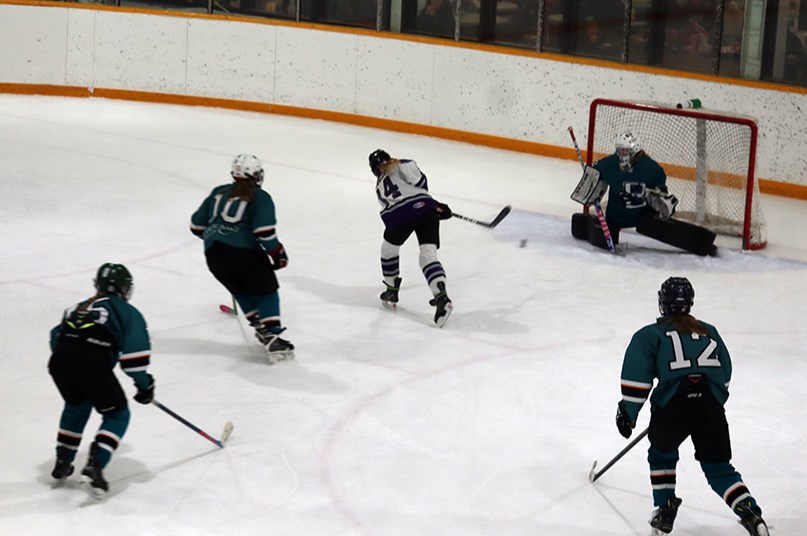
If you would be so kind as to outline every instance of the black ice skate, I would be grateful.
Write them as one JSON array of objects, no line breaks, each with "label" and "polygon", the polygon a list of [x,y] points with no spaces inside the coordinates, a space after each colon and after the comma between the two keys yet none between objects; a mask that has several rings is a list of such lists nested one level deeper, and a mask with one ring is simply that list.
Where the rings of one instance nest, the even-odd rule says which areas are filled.
[{"label": "black ice skate", "polygon": [[90,454],[87,463],[82,472],[81,483],[85,490],[92,496],[97,499],[102,499],[106,494],[109,488],[107,481],[104,478],[101,465],[96,456],[99,446],[95,442],[91,445]]},{"label": "black ice skate", "polygon": [[295,357],[293,353],[294,348],[293,344],[284,339],[280,338],[279,333],[275,333],[264,327],[256,328],[256,336],[264,347],[270,365],[280,361],[291,360]]},{"label": "black ice skate", "polygon": [[64,459],[57,458],[55,465],[51,473],[51,475],[55,480],[54,486],[61,484],[65,479],[72,475],[74,471],[74,467],[72,463]]},{"label": "black ice skate", "polygon": [[398,295],[400,288],[402,278],[396,276],[393,287],[385,282],[386,290],[380,294],[380,298],[384,307],[390,309],[396,309],[399,299]]},{"label": "black ice skate", "polygon": [[429,304],[436,307],[434,319],[435,324],[439,327],[441,327],[445,324],[453,309],[452,301],[449,299],[445,290],[445,283],[441,281],[437,283],[437,285],[439,292],[433,299],[429,301]]},{"label": "black ice skate", "polygon": [[651,536],[661,536],[672,533],[674,521],[676,517],[678,508],[683,503],[680,498],[674,497],[673,499],[669,499],[666,504],[656,509],[653,513],[649,521],[652,528]]},{"label": "black ice skate", "polygon": [[734,512],[740,517],[739,522],[748,532],[752,536],[769,536],[769,532],[766,524],[761,515],[761,511],[758,507],[754,507],[751,501],[747,499],[735,507]]}]

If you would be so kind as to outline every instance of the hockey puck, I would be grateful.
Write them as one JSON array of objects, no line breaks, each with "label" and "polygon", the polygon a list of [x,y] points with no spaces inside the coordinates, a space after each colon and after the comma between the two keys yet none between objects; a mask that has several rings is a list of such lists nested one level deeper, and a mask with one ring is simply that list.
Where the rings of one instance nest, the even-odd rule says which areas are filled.
[{"label": "hockey puck", "polygon": [[519,243],[519,248],[525,248],[527,243],[527,239],[521,239]]}]

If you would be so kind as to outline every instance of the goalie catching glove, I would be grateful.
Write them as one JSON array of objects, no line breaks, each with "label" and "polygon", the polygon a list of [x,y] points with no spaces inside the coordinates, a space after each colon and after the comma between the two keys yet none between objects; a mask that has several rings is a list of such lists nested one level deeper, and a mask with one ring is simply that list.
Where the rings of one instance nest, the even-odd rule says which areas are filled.
[{"label": "goalie catching glove", "polygon": [[607,182],[600,180],[600,171],[590,166],[586,166],[582,176],[577,186],[571,195],[571,199],[577,202],[585,205],[592,204],[597,204],[605,193],[608,187]]},{"label": "goalie catching glove", "polygon": [[657,190],[647,190],[646,195],[647,204],[657,213],[658,218],[664,220],[670,218],[674,213],[679,200],[674,195]]},{"label": "goalie catching glove", "polygon": [[288,257],[282,244],[278,244],[270,253],[269,251],[269,256],[275,270],[279,270],[286,267],[288,264]]}]

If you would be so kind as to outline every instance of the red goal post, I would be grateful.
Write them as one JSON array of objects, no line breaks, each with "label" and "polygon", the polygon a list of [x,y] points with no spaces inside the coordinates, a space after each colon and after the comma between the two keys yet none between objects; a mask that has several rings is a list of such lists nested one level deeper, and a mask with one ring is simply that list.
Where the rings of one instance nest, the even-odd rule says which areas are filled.
[{"label": "red goal post", "polygon": [[598,159],[614,152],[617,136],[629,130],[637,137],[641,148],[664,168],[668,178],[668,189],[680,200],[674,217],[701,225],[721,234],[741,236],[743,249],[760,249],[766,246],[765,224],[761,209],[759,187],[755,172],[758,129],[756,121],[749,117],[722,111],[682,108],[658,103],[630,102],[606,99],[595,99],[590,106],[586,159],[589,165]]}]

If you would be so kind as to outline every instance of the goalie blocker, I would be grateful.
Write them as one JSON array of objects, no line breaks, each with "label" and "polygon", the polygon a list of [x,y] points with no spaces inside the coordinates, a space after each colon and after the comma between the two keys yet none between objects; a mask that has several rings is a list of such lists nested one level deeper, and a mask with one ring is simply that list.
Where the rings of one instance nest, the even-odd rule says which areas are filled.
[{"label": "goalie blocker", "polygon": [[[636,232],[664,243],[701,256],[715,256],[718,248],[713,244],[717,234],[707,229],[687,222],[671,218],[665,219],[658,219],[652,210],[645,210],[636,228]],[[576,238],[586,240],[593,245],[604,249],[608,248],[604,234],[596,216],[592,214],[576,213],[572,215],[572,235]],[[618,232],[611,231],[615,241],[618,242]]]}]

